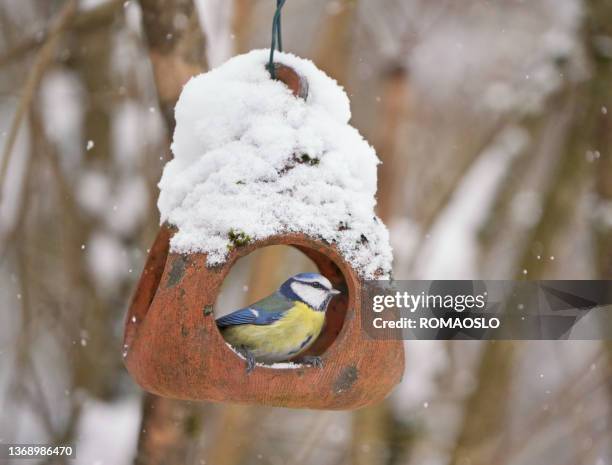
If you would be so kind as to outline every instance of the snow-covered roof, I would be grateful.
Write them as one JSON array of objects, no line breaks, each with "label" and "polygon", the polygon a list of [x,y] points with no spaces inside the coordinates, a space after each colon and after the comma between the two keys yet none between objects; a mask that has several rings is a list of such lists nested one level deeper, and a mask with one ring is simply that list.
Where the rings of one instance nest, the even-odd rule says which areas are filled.
[{"label": "snow-covered roof", "polygon": [[171,240],[171,250],[182,253],[207,252],[210,266],[223,263],[232,246],[286,232],[300,232],[335,243],[342,255],[365,278],[389,276],[392,258],[387,229],[374,214],[378,159],[374,150],[349,123],[351,114],[347,95],[339,85],[309,61],[287,53],[275,53],[275,61],[291,67],[308,81],[308,96],[306,100],[294,96],[284,83],[271,79],[265,67],[269,50],[257,50],[233,58],[214,70],[194,77],[185,85],[175,109],[176,125],[172,146],[174,157],[165,167],[159,186],[161,190],[158,203],[162,220],[176,226],[178,231]]}]

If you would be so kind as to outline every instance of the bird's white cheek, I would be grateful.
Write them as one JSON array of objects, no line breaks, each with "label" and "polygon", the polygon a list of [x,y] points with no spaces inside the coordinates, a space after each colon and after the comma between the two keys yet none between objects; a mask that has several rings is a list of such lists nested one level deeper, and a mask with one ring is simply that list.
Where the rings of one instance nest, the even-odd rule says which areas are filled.
[{"label": "bird's white cheek", "polygon": [[326,292],[321,290],[310,288],[308,292],[308,296],[304,300],[309,303],[312,307],[317,308],[321,306],[324,302],[326,298]]},{"label": "bird's white cheek", "polygon": [[302,284],[295,282],[294,281],[291,285],[291,290],[297,295],[301,297],[304,293],[306,290],[306,286]]},{"label": "bird's white cheek", "polygon": [[294,292],[305,302],[310,306],[314,308],[318,308],[322,305],[326,298],[327,294],[324,290],[316,289],[310,286],[304,284],[298,283],[293,283],[291,287]]}]

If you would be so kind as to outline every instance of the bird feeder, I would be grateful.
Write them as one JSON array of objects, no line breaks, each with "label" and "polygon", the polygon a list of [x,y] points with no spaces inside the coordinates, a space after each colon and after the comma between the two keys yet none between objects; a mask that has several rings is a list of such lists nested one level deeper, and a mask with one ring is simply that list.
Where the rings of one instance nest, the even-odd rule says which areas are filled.
[{"label": "bird feeder", "polygon": [[[238,244],[229,251],[223,263],[211,266],[205,252],[185,253],[173,251],[170,246],[171,238],[180,231],[175,227],[164,223],[151,249],[126,319],[124,345],[124,360],[129,373],[145,390],[161,396],[188,400],[248,403],[284,407],[341,410],[358,408],[381,402],[401,379],[404,369],[403,345],[401,341],[372,339],[362,329],[362,313],[372,311],[365,307],[361,297],[364,280],[335,244],[301,232],[280,233],[264,238]],[[258,364],[250,374],[245,371],[245,360],[227,345],[217,327],[213,311],[222,283],[237,260],[260,248],[273,245],[285,245],[294,247],[310,258],[335,287],[347,291],[332,301],[327,311],[324,329],[308,354],[321,356],[323,367],[292,364],[269,366]],[[275,68],[275,78],[285,83],[297,98],[308,98],[308,81],[291,67],[277,64]]]}]

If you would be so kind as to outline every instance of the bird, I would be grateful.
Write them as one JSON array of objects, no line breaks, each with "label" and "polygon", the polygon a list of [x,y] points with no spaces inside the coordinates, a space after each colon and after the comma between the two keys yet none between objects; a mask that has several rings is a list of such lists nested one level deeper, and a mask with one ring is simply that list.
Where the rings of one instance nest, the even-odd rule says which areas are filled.
[{"label": "bird", "polygon": [[[257,362],[268,364],[293,359],[306,351],[315,341],[323,329],[327,307],[332,298],[342,292],[333,287],[327,278],[317,273],[299,273],[289,278],[272,294],[248,306],[216,319],[216,323],[226,341],[247,360],[246,372],[250,373],[255,367]],[[323,365],[319,356],[306,356],[299,361],[319,368]]]}]

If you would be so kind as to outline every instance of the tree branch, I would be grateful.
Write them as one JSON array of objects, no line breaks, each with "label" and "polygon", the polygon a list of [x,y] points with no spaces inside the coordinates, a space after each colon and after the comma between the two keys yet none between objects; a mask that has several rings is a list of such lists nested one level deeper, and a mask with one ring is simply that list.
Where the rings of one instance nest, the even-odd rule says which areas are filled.
[{"label": "tree branch", "polygon": [[68,0],[64,5],[53,24],[48,37],[41,49],[34,64],[31,72],[24,86],[22,94],[18,105],[15,114],[2,155],[0,170],[0,202],[2,199],[2,189],[14,145],[16,141],[22,120],[27,111],[39,85],[46,69],[53,57],[53,54],[64,30],[77,11],[78,4],[78,0]]},{"label": "tree branch", "polygon": [[[170,135],[175,128],[174,107],[184,84],[194,75],[201,73],[206,69],[205,54],[205,40],[199,25],[195,9],[192,0],[141,0],[143,28],[153,71],[159,105]],[[203,414],[206,404],[193,404],[188,402],[163,398],[147,393],[143,400],[143,415],[138,443],[138,449],[134,464],[161,465],[181,465],[190,461],[188,457],[192,457],[194,440],[200,432]]]}]

